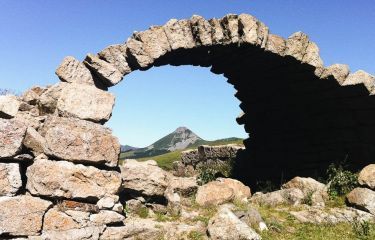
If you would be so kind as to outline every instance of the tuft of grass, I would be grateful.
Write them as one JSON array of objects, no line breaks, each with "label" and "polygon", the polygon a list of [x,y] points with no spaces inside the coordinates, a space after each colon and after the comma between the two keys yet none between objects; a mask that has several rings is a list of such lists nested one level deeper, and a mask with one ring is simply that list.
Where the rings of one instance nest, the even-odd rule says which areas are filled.
[{"label": "tuft of grass", "polygon": [[204,234],[200,232],[196,231],[193,231],[189,232],[188,236],[187,236],[189,240],[203,240],[204,238]]},{"label": "tuft of grass", "polygon": [[139,217],[143,218],[147,218],[149,214],[149,209],[146,207],[142,207],[138,208],[135,212]]}]

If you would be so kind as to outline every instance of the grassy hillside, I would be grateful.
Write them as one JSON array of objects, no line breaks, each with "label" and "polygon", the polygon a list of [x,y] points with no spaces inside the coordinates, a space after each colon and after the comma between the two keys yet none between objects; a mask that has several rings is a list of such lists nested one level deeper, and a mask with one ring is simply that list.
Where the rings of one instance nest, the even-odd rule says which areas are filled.
[{"label": "grassy hillside", "polygon": [[[180,151],[175,151],[166,153],[159,155],[150,157],[136,158],[140,161],[145,161],[151,159],[155,160],[161,168],[165,169],[166,170],[170,170],[172,169],[172,165],[174,161],[179,161],[181,158],[181,152],[186,150],[178,150]],[[228,144],[234,144],[243,145],[243,139],[237,138],[226,138],[228,139],[224,139],[213,141],[205,141],[203,140],[196,143],[188,148],[189,149],[194,149],[198,147],[200,145],[207,145],[214,146]],[[122,153],[120,157],[121,160],[123,160],[130,157],[126,157],[127,153]]]}]

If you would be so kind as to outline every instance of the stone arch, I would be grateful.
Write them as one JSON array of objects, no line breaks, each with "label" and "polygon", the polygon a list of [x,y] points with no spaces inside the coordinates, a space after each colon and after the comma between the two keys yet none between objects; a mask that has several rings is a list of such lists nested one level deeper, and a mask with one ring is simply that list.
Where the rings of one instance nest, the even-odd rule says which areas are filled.
[{"label": "stone arch", "polygon": [[102,87],[106,88],[117,84],[128,74],[136,70],[146,70],[154,66],[171,65],[196,65],[210,68],[213,73],[224,75],[237,91],[235,95],[241,102],[242,114],[237,118],[237,122],[244,125],[246,131],[251,137],[244,142],[248,150],[247,160],[243,162],[254,180],[264,177],[288,178],[297,175],[308,175],[322,173],[329,163],[346,159],[356,168],[362,167],[371,160],[375,153],[371,123],[374,118],[374,113],[371,109],[374,89],[374,77],[362,70],[350,74],[348,66],[340,64],[324,67],[317,45],[309,39],[307,35],[301,32],[296,32],[286,39],[270,33],[266,25],[250,15],[244,14],[237,15],[229,14],[220,19],[207,20],[197,15],[188,20],[170,20],[163,26],[154,26],[145,31],[135,33],[123,44],[111,45],[95,55],[89,53],[83,62],[90,71],[95,82],[99,82]]}]

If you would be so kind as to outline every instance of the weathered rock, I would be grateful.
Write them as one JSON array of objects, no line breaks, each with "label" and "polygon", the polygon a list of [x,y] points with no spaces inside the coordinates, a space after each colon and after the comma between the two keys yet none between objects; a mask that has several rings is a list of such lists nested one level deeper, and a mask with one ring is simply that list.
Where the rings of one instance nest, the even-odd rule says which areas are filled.
[{"label": "weathered rock", "polygon": [[118,213],[123,213],[123,205],[121,203],[117,203],[113,206],[112,210]]},{"label": "weathered rock", "polygon": [[228,14],[221,19],[221,24],[223,27],[225,36],[224,40],[225,38],[224,44],[237,43],[238,43],[239,39],[239,35],[238,16],[234,14]]},{"label": "weathered rock", "polygon": [[280,36],[273,34],[269,34],[265,50],[268,51],[272,52],[281,56],[284,56],[285,49],[286,47],[286,43],[285,39]]},{"label": "weathered rock", "polygon": [[295,205],[300,205],[305,197],[305,196],[301,190],[296,188],[291,188],[289,189],[284,189],[272,192],[266,193],[262,193],[258,192],[253,195],[251,199],[251,202],[259,204],[259,205],[274,206],[282,204]]},{"label": "weathered rock", "polygon": [[354,206],[359,209],[369,212],[375,215],[375,192],[369,189],[365,188],[356,188],[350,192],[346,197],[347,201],[349,204]]},{"label": "weathered rock", "polygon": [[[261,46],[263,49],[266,46],[268,37],[269,31],[268,27],[263,23],[257,20],[257,19],[250,15],[246,14],[240,14],[238,17],[238,31],[243,33],[240,37],[240,42],[243,43],[249,43],[249,44]],[[271,49],[278,50],[279,50],[279,41],[275,41],[276,45]]]},{"label": "weathered rock", "polygon": [[232,159],[236,157],[238,151],[245,148],[245,147],[234,144],[229,144],[227,145],[220,145],[214,146],[202,145],[198,147],[198,151],[200,159]]},{"label": "weathered rock", "polygon": [[228,202],[233,200],[235,196],[233,189],[228,186],[225,184],[217,181],[213,181],[199,187],[197,193],[196,197],[196,201],[199,205],[203,206],[214,205],[218,205],[223,203]]},{"label": "weathered rock", "polygon": [[0,163],[0,196],[14,196],[19,190],[22,186],[22,182],[21,177],[20,168],[18,163]]},{"label": "weathered rock", "polygon": [[63,231],[55,231],[51,230],[47,231],[43,231],[41,238],[43,240],[67,240],[65,239],[74,240],[94,240],[99,239],[100,235],[104,232],[105,226],[88,226],[90,227],[86,227],[71,229]]},{"label": "weathered rock", "polygon": [[224,29],[223,29],[219,20],[215,18],[211,18],[213,19],[208,20],[211,26],[212,40],[212,44],[214,45],[218,45],[224,43],[225,41],[228,42],[228,40],[224,38],[226,37],[224,33]]},{"label": "weathered rock", "polygon": [[60,97],[62,89],[68,85],[68,83],[62,82],[61,82],[49,87],[48,87],[46,91],[40,96],[38,104],[40,111],[41,114],[50,114],[55,112],[57,104],[57,102]]},{"label": "weathered rock", "polygon": [[85,59],[83,63],[89,68],[94,75],[95,76],[100,79],[103,84],[108,87],[113,86],[120,82],[123,78],[123,74],[114,66],[107,62],[100,59],[96,56],[92,54],[88,54]]},{"label": "weathered rock", "polygon": [[131,72],[132,70],[129,65],[126,58],[126,54],[127,48],[125,44],[117,44],[115,45],[111,45],[104,49],[100,52],[98,54],[99,57],[109,63],[116,67],[123,75],[125,75]]},{"label": "weathered rock", "polygon": [[168,208],[168,212],[175,216],[179,215],[181,211],[182,206],[181,205],[181,198],[178,193],[174,192],[173,191],[171,188],[167,188],[167,189],[164,194],[165,197],[168,203],[167,208]]},{"label": "weathered rock", "polygon": [[[128,39],[127,44],[127,50],[132,57],[132,58],[129,58],[131,65],[135,65],[138,68],[147,68],[151,67],[154,61],[154,59],[150,56],[148,54],[144,48],[143,43],[133,37],[133,38]],[[135,61],[132,61],[133,58]]]},{"label": "weathered rock", "polygon": [[4,234],[14,236],[31,236],[38,235],[41,230],[43,217],[47,209],[51,206],[51,202],[34,197],[25,195],[21,196],[11,197],[0,197],[0,235]]},{"label": "weathered rock", "polygon": [[215,216],[209,221],[208,230],[209,235],[211,240],[260,240],[261,238],[257,233],[246,224],[239,219],[236,215],[227,208],[221,208]]},{"label": "weathered rock", "polygon": [[215,181],[222,183],[233,190],[234,195],[234,199],[241,201],[247,202],[247,200],[250,196],[251,198],[251,192],[249,187],[244,185],[243,183],[237,180],[229,178],[219,178]]},{"label": "weathered rock", "polygon": [[83,212],[94,213],[98,213],[100,209],[94,204],[90,203],[74,201],[75,200],[62,200],[58,202],[57,207],[60,211],[62,211],[67,212],[71,210],[75,212]]},{"label": "weathered rock", "polygon": [[183,197],[188,197],[196,193],[198,186],[197,181],[195,177],[175,177],[173,176],[169,178],[168,183],[168,189],[169,189],[173,190],[171,191],[177,193]]},{"label": "weathered rock", "polygon": [[369,213],[351,208],[333,208],[329,209],[313,208],[309,208],[306,210],[296,211],[292,211],[289,213],[299,221],[303,223],[322,224],[337,224],[343,222],[351,223],[355,221],[375,221],[375,217]]},{"label": "weathered rock", "polygon": [[366,186],[374,190],[375,190],[375,164],[371,164],[363,168],[359,174],[358,181],[360,185]]},{"label": "weathered rock", "polygon": [[350,71],[348,65],[342,64],[334,64],[330,66],[326,68],[325,68],[321,76],[322,79],[330,77],[328,76],[333,76],[341,86],[345,81]]},{"label": "weathered rock", "polygon": [[0,118],[5,118],[7,119],[15,117],[19,109],[21,103],[20,102],[17,98],[16,96],[10,95],[4,95],[0,96]]},{"label": "weathered rock", "polygon": [[15,119],[8,120],[4,119],[0,119],[0,159],[3,158],[8,158],[13,157],[16,155],[21,151],[22,147],[22,142],[25,136],[26,132],[26,126],[21,122]]},{"label": "weathered rock", "polygon": [[114,200],[114,197],[109,197],[107,196],[101,199],[97,202],[97,205],[99,209],[109,209],[113,208],[115,204],[118,200],[118,195],[116,200],[115,198]]},{"label": "weathered rock", "polygon": [[45,152],[49,157],[75,162],[83,162],[91,164],[100,165],[104,164],[111,167],[117,166],[119,153],[120,153],[120,145],[117,138],[112,135],[110,129],[97,124],[82,120],[56,117],[48,117],[43,126],[39,131],[46,141],[46,147]]},{"label": "weathered rock", "polygon": [[110,239],[142,239],[157,240],[161,235],[163,230],[156,226],[161,224],[150,219],[136,219],[130,218],[125,220],[125,226],[119,227],[107,227],[99,239],[105,240]]},{"label": "weathered rock", "polygon": [[77,229],[85,227],[86,227],[91,224],[89,223],[90,219],[89,220],[90,213],[88,212],[70,210],[62,211],[55,207],[51,209],[45,214],[44,221],[43,230],[46,231],[64,231],[72,229]]},{"label": "weathered rock", "polygon": [[46,144],[45,140],[34,128],[30,127],[28,127],[27,130],[25,137],[23,141],[23,145],[30,150],[31,150],[34,156],[37,156],[43,153],[44,153],[45,146]]},{"label": "weathered rock", "polygon": [[138,193],[142,195],[149,196],[163,196],[165,191],[167,187],[167,173],[163,170],[157,166],[156,161],[150,160],[143,162],[139,162],[135,160],[127,159],[121,167],[121,174],[123,181],[123,187],[127,192]]},{"label": "weathered rock", "polygon": [[190,49],[195,47],[195,43],[194,38],[192,34],[190,23],[190,21],[185,19],[181,20],[171,19],[163,26],[168,40],[171,48],[172,50],[183,49]]},{"label": "weathered rock", "polygon": [[57,103],[57,109],[60,116],[67,117],[76,117],[80,119],[103,123],[109,120],[112,114],[112,110],[115,102],[115,96],[108,92],[99,89],[94,86],[92,86],[81,84],[77,84],[73,83],[66,86],[63,90],[59,99]]},{"label": "weathered rock", "polygon": [[91,222],[96,225],[103,225],[121,223],[125,218],[124,216],[116,212],[107,210],[103,210],[96,214],[92,214],[90,217],[90,222]]},{"label": "weathered rock", "polygon": [[314,192],[323,190],[325,189],[325,185],[324,184],[319,182],[312,178],[308,177],[309,178],[299,177],[295,177],[286,183],[282,185],[283,190],[284,189],[297,188],[301,190],[305,195],[314,193]]},{"label": "weathered rock", "polygon": [[113,171],[100,170],[94,167],[87,167],[80,164],[76,165],[72,163],[64,161],[60,161],[38,160],[28,167],[26,174],[28,179],[26,187],[31,194],[40,196],[57,197],[62,197],[70,199],[85,199],[89,201],[95,201],[107,195],[116,195],[120,189],[121,183],[120,173]]},{"label": "weathered rock", "polygon": [[37,130],[38,130],[40,126],[45,119],[45,116],[34,116],[36,115],[30,112],[21,112],[21,111],[17,113],[14,119],[15,119],[23,123],[28,127],[31,127]]},{"label": "weathered rock", "polygon": [[362,70],[359,70],[354,73],[350,74],[349,74],[345,81],[344,81],[342,85],[344,86],[351,85],[364,84],[364,85],[370,93],[373,93],[375,86],[374,88],[375,77],[368,73]]},{"label": "weathered rock", "polygon": [[61,81],[72,83],[76,83],[94,85],[94,81],[92,76],[90,72],[85,66],[85,65],[78,60],[71,56],[66,56],[63,60],[55,72]]},{"label": "weathered rock", "polygon": [[31,105],[33,105],[37,104],[38,100],[39,100],[40,96],[46,89],[38,86],[35,86],[25,92],[22,96],[22,100],[27,103]]},{"label": "weathered rock", "polygon": [[197,46],[211,46],[212,44],[212,39],[211,35],[212,35],[210,23],[202,17],[197,15],[193,15],[190,20],[191,24],[192,32],[195,42]]},{"label": "weathered rock", "polygon": [[[141,32],[137,32],[134,34],[134,38],[142,43],[142,48],[144,53],[146,53],[148,57],[151,61],[147,64],[149,65],[153,63],[154,59],[157,59],[164,55],[171,50],[171,48],[167,37],[163,27],[159,26],[152,26],[151,28],[145,31]],[[131,50],[130,48],[129,46],[129,50]]]},{"label": "weathered rock", "polygon": [[286,40],[286,46],[285,55],[293,56],[296,59],[309,64],[316,67],[323,67],[323,63],[319,55],[319,50],[316,44],[310,41],[307,35],[301,32],[297,32],[293,34]]},{"label": "weathered rock", "polygon": [[196,149],[190,149],[181,152],[181,160],[183,164],[188,165],[197,165],[195,164],[199,162],[199,157],[198,150]]},{"label": "weathered rock", "polygon": [[251,227],[254,227],[261,231],[268,230],[268,228],[266,224],[257,209],[249,207],[246,211],[237,211],[233,213],[241,220]]}]

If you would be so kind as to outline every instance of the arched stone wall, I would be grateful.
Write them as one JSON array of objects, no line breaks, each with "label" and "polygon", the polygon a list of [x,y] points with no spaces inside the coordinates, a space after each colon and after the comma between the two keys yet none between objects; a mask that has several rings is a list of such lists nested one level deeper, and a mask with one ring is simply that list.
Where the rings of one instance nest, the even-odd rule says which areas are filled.
[{"label": "arched stone wall", "polygon": [[197,65],[211,68],[212,73],[223,74],[237,91],[236,96],[241,102],[242,113],[237,120],[239,124],[244,124],[245,130],[252,137],[245,141],[247,152],[239,166],[239,177],[245,176],[253,181],[272,177],[276,180],[287,179],[296,175],[321,175],[330,163],[346,161],[355,169],[361,168],[371,161],[375,154],[374,139],[370,126],[374,119],[374,113],[371,109],[372,95],[374,91],[374,77],[362,70],[350,74],[348,66],[341,64],[324,67],[317,45],[301,32],[294,33],[286,39],[270,33],[266,25],[248,14],[234,15],[230,14],[220,19],[206,20],[199,16],[194,16],[189,20],[171,20],[163,26],[156,26],[142,32],[137,32],[124,43],[107,47],[96,55],[89,54],[83,63],[91,72],[95,80],[108,87],[119,83],[123,77],[135,70],[146,70],[151,67],[165,65]]},{"label": "arched stone wall", "polygon": [[230,14],[220,19],[205,20],[197,15],[188,20],[170,20],[163,26],[155,26],[143,32],[137,32],[123,44],[111,45],[97,54],[88,54],[83,63],[72,57],[66,57],[55,72],[62,81],[52,86],[32,88],[19,97],[0,96],[0,195],[0,237],[35,236],[50,239],[72,235],[96,239],[115,230],[123,222],[122,209],[118,195],[122,188],[122,182],[118,166],[119,143],[110,130],[102,125],[110,118],[115,101],[114,95],[107,91],[108,87],[118,84],[126,75],[136,70],[146,70],[154,66],[185,64],[210,67],[213,73],[224,75],[237,91],[236,96],[241,102],[240,106],[243,112],[237,119],[239,124],[243,124],[250,137],[245,142],[246,150],[238,161],[236,168],[238,176],[253,183],[258,180],[269,179],[280,181],[296,176],[312,175],[322,173],[329,163],[346,159],[355,168],[360,168],[372,161],[375,155],[374,100],[374,77],[363,71],[349,72],[348,66],[340,64],[324,67],[318,48],[304,33],[296,32],[286,39],[270,33],[267,26],[250,15],[234,15]]}]

